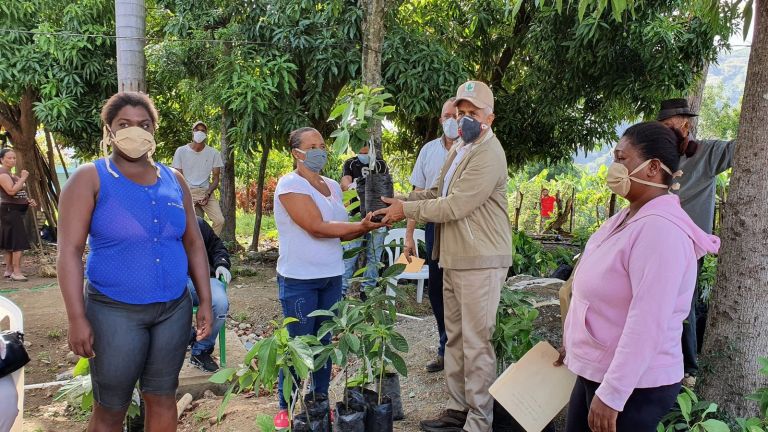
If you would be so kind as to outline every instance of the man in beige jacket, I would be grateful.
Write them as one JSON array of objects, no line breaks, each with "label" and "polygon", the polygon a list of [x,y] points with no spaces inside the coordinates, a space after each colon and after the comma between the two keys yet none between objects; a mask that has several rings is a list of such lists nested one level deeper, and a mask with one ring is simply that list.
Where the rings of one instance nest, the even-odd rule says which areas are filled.
[{"label": "man in beige jacket", "polygon": [[482,82],[470,81],[458,87],[456,103],[461,138],[451,149],[435,185],[431,189],[412,192],[405,202],[394,199],[384,199],[390,206],[375,213],[384,215],[384,222],[394,222],[407,218],[437,224],[432,258],[438,260],[444,271],[445,326],[448,339],[445,356],[445,370],[449,399],[446,411],[436,419],[421,421],[421,430],[428,432],[491,432],[493,416],[493,399],[487,390],[496,378],[496,358],[491,342],[501,290],[511,263],[511,235],[507,209],[507,165],[504,151],[492,130],[494,101],[492,91]]}]

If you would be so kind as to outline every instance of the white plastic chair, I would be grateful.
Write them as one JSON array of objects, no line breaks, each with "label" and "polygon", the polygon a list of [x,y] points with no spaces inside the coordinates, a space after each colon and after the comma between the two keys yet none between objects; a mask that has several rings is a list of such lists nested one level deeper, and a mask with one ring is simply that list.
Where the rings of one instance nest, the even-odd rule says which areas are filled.
[{"label": "white plastic chair", "polygon": [[[10,300],[0,295],[0,321],[3,321],[7,316],[9,320],[9,330],[14,331],[23,331],[23,320],[21,310]],[[11,429],[11,432],[22,432],[23,426],[24,385],[24,368],[23,368],[11,374],[16,385],[18,396],[18,407],[19,413],[14,424]]]},{"label": "white plastic chair", "polygon": [[[384,246],[390,267],[400,256],[402,248],[400,244],[404,244],[406,229],[399,228],[390,230],[384,240]],[[417,302],[421,303],[423,299],[424,281],[428,279],[429,275],[429,269],[427,264],[425,263],[419,272],[409,273],[402,273],[394,279],[399,280],[404,279],[417,281]],[[418,242],[425,242],[425,231],[417,228],[414,232],[414,240],[418,246]],[[393,296],[395,294],[392,289],[388,289],[387,294]],[[418,257],[418,247],[416,247],[416,253]]]}]

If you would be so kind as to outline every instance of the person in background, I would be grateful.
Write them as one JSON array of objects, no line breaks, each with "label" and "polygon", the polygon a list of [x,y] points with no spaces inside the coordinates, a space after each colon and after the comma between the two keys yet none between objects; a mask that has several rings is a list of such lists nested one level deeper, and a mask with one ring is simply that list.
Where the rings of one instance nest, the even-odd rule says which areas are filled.
[{"label": "person in background", "polygon": [[[418,155],[410,180],[414,191],[428,190],[434,186],[440,174],[449,152],[455,141],[459,138],[456,117],[455,97],[451,97],[443,105],[439,121],[442,128],[442,135],[424,145]],[[425,223],[426,258],[429,270],[428,289],[428,294],[432,310],[436,320],[439,338],[439,343],[437,357],[425,365],[426,371],[431,373],[442,371],[444,367],[445,346],[447,341],[444,318],[443,287],[443,273],[437,261],[432,258],[435,241],[435,223]],[[404,251],[407,257],[415,255],[418,246],[414,240],[415,220],[408,219]]]},{"label": "person in background", "polygon": [[449,399],[447,409],[437,419],[420,421],[421,430],[428,432],[491,432],[494,400],[487,390],[496,378],[496,356],[491,342],[502,287],[512,260],[507,194],[507,168],[505,152],[492,130],[494,102],[493,93],[487,85],[478,81],[468,81],[458,88],[455,102],[461,139],[454,144],[435,184],[428,190],[411,192],[407,202],[395,199],[381,198],[391,206],[373,213],[384,216],[383,221],[391,223],[407,218],[422,222],[436,223],[436,247],[439,253],[433,255],[443,268],[445,324],[448,338],[445,355],[445,370]]},{"label": "person in background", "polygon": [[[211,332],[211,299],[208,264],[203,241],[197,224],[190,192],[181,174],[151,159],[156,147],[154,135],[159,119],[152,100],[143,93],[121,92],[112,96],[103,106],[101,116],[104,127],[102,150],[106,156],[108,146],[113,147],[110,155],[79,167],[66,183],[60,196],[57,274],[69,322],[68,337],[70,349],[77,355],[89,359],[94,404],[87,431],[118,432],[123,430],[123,423],[137,380],[146,407],[145,428],[150,431],[175,431],[177,427],[176,393],[179,373],[185,359],[192,314],[192,302],[186,288],[188,276],[192,278],[199,300],[196,328],[198,341],[205,339]],[[84,273],[82,258],[87,240],[90,249]]]},{"label": "person in background", "polygon": [[[213,318],[210,335],[202,340],[194,340],[191,348],[190,363],[205,372],[213,373],[219,369],[219,365],[211,358],[219,332],[225,323],[229,307],[225,284],[229,284],[232,276],[229,269],[231,268],[230,256],[224,244],[204,219],[198,216],[197,221],[205,246],[211,275],[210,282],[212,308]],[[188,278],[187,287],[193,302],[193,306],[199,306],[199,298],[191,278]]]},{"label": "person in background", "polygon": [[21,268],[22,252],[31,248],[24,223],[24,219],[29,206],[36,206],[36,202],[28,197],[26,189],[26,183],[29,177],[29,171],[22,170],[19,177],[13,175],[12,171],[16,165],[16,154],[14,150],[9,148],[5,148],[0,151],[0,249],[5,251],[5,259],[6,269],[3,277],[16,281],[27,281],[27,277],[23,275]]},{"label": "person in background", "polygon": [[549,190],[544,187],[541,192],[539,207],[540,207],[540,232],[543,232],[546,222],[551,218],[554,211],[555,205],[558,199],[554,196],[549,195]]},{"label": "person in background", "polygon": [[[701,230],[711,234],[713,229],[716,198],[716,176],[731,167],[737,141],[711,140],[692,141],[689,137],[692,118],[698,116],[689,107],[687,99],[680,98],[662,101],[657,119],[670,128],[677,129],[685,138],[685,154],[681,157],[680,168],[685,174],[680,180],[680,188],[677,192],[680,198],[681,206]],[[700,299],[700,294],[697,288],[692,299],[691,310],[683,325],[682,344],[685,372],[684,385],[692,388],[695,384],[699,368],[697,356],[702,344],[706,322],[707,304]],[[699,263],[699,273],[703,262],[703,258]]]},{"label": "person in background", "polygon": [[578,376],[569,404],[566,432],[654,432],[660,420],[672,407],[680,390],[683,371],[681,343],[682,324],[689,311],[697,270],[697,259],[707,253],[717,253],[720,243],[719,239],[701,230],[681,208],[679,198],[669,193],[675,178],[679,176],[680,156],[686,152],[684,137],[658,122],[639,123],[627,129],[614,151],[615,161],[608,169],[607,182],[612,192],[627,199],[630,205],[608,220],[589,239],[574,276],[570,309],[565,322],[564,345],[558,365],[564,360],[569,370]]},{"label": "person in background", "polygon": [[207,137],[207,125],[200,120],[193,125],[192,132],[192,142],[186,145],[178,147],[174,155],[172,167],[182,173],[190,189],[197,214],[201,216],[205,213],[211,220],[213,230],[217,235],[221,233],[224,223],[224,219],[219,202],[214,194],[219,185],[221,168],[224,167],[220,152],[211,147],[206,145]]},{"label": "person in background", "polygon": [[[363,297],[366,288],[375,286],[379,273],[379,264],[383,250],[383,246],[387,228],[383,227],[365,234],[362,238],[348,242],[343,245],[344,250],[357,249],[364,245],[366,269],[362,276],[366,279],[362,282],[362,293]],[[343,191],[354,189],[358,191],[360,206],[350,211],[350,216],[367,213],[364,204],[365,181],[370,171],[370,163],[369,150],[367,146],[361,148],[357,155],[345,161],[343,165],[340,185]],[[349,282],[357,269],[358,255],[344,260],[345,269],[342,281],[342,295],[345,296],[349,287]],[[374,169],[375,173],[386,173],[388,168],[384,160],[377,158]]]},{"label": "person in background", "polygon": [[[327,153],[322,135],[316,129],[305,127],[291,132],[288,143],[297,169],[279,178],[274,197],[274,212],[279,238],[279,256],[277,264],[277,278],[280,300],[284,317],[292,317],[299,320],[287,326],[290,336],[316,334],[326,317],[309,317],[312,312],[319,309],[327,310],[341,299],[342,279],[344,272],[344,262],[341,242],[355,239],[385,225],[372,222],[370,213],[359,222],[348,222],[348,214],[343,204],[342,191],[338,183],[319,174],[327,162]],[[330,359],[324,367],[312,374],[313,393],[327,397],[331,370]],[[288,405],[279,391],[279,410],[273,422],[277,428],[289,428]],[[284,377],[281,370],[279,377],[279,389],[283,388]],[[330,343],[330,334],[321,339],[324,344]]]}]

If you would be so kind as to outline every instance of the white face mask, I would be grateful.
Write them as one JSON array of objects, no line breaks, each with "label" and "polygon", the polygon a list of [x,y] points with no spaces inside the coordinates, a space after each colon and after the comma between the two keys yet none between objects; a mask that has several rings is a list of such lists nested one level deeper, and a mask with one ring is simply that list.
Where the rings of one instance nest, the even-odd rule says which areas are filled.
[{"label": "white face mask", "polygon": [[193,134],[193,141],[196,143],[202,143],[207,137],[207,136],[206,132],[200,131],[194,131]]}]

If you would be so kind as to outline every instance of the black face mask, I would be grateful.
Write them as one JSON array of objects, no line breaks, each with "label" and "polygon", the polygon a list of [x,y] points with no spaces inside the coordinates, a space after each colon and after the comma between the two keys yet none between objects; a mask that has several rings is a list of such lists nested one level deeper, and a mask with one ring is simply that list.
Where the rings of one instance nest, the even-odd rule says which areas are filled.
[{"label": "black face mask", "polygon": [[482,129],[482,123],[479,121],[474,119],[469,116],[465,115],[459,122],[459,129],[460,135],[462,139],[465,143],[471,143],[477,140],[481,133]]}]

